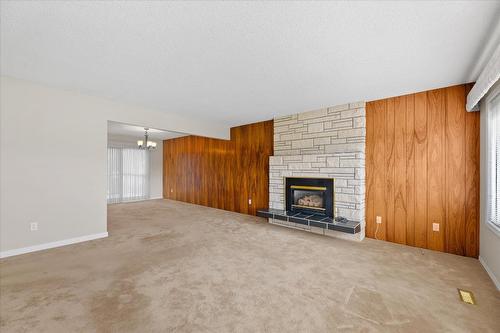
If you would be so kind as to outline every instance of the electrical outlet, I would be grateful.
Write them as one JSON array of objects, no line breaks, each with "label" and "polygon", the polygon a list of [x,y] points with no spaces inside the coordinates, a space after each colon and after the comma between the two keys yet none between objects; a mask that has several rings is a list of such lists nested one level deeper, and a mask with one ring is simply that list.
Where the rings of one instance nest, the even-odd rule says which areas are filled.
[{"label": "electrical outlet", "polygon": [[381,224],[382,222],[382,217],[380,216],[376,216],[376,222],[377,224]]},{"label": "electrical outlet", "polygon": [[248,204],[251,205],[252,204],[252,200],[250,197],[248,200]]},{"label": "electrical outlet", "polygon": [[440,224],[438,223],[433,223],[432,226],[433,231],[439,231],[440,229]]},{"label": "electrical outlet", "polygon": [[31,223],[30,224],[30,231],[37,231],[38,229],[38,224],[37,222],[33,222]]}]

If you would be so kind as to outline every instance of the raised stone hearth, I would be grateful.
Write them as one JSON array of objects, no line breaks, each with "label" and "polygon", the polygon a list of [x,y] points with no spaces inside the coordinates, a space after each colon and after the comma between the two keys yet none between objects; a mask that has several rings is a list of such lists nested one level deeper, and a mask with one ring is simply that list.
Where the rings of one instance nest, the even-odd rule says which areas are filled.
[{"label": "raised stone hearth", "polygon": [[[263,209],[257,211],[257,216],[268,218],[271,223],[291,227],[302,229],[308,231],[314,231],[328,235],[334,235],[332,236],[341,235],[335,232],[340,232],[350,234],[355,234],[360,232],[360,222],[347,220],[343,221],[335,221],[333,218],[322,215],[315,215],[310,213],[287,211],[272,209]],[[343,235],[343,238],[349,238],[349,235]]]},{"label": "raised stone hearth", "polygon": [[356,240],[364,239],[365,215],[365,142],[366,138],[365,111],[365,102],[357,102],[274,119],[274,151],[275,155],[270,157],[270,176],[269,180],[270,204],[270,209],[285,210],[285,198],[284,177],[295,177],[335,178],[335,215],[344,217],[353,222],[359,222],[360,232],[347,235],[334,230],[329,235]]}]

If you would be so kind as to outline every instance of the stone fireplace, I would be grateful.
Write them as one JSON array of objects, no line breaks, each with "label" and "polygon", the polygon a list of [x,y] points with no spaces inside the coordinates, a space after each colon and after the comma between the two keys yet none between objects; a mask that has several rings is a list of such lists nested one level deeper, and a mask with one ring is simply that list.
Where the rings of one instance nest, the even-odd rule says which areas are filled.
[{"label": "stone fireplace", "polygon": [[[334,195],[331,212],[335,216],[344,217],[350,220],[359,222],[361,231],[355,234],[347,234],[335,231],[329,231],[329,236],[360,240],[364,238],[365,214],[365,144],[366,136],[365,113],[365,102],[357,102],[278,118],[274,119],[274,156],[270,156],[269,199],[269,209],[284,210],[288,211],[293,208],[304,209],[309,212],[318,211],[310,208],[288,206],[286,198],[292,194],[287,187],[287,180],[296,178],[307,179],[328,179],[333,180],[332,190]],[[297,202],[296,206],[313,205],[322,198],[312,197],[319,193],[309,192],[296,192],[303,194],[301,204]]]}]

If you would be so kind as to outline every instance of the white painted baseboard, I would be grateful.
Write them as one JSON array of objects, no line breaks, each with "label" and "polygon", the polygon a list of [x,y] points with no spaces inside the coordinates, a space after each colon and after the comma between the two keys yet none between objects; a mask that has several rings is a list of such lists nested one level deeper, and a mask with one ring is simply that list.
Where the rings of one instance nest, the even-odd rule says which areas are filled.
[{"label": "white painted baseboard", "polygon": [[149,197],[151,198],[136,200],[125,201],[113,203],[107,203],[107,205],[125,204],[130,203],[135,203],[147,201],[153,200],[164,199],[163,197]]},{"label": "white painted baseboard", "polygon": [[497,288],[499,291],[500,289],[500,282],[497,278],[493,273],[489,267],[481,256],[479,256],[479,260],[482,265],[486,271]]},{"label": "white painted baseboard", "polygon": [[72,238],[59,241],[51,242],[37,245],[0,252],[0,258],[4,258],[38,251],[59,247],[72,244],[103,238],[108,237],[108,232],[103,232],[105,233],[101,233]]}]

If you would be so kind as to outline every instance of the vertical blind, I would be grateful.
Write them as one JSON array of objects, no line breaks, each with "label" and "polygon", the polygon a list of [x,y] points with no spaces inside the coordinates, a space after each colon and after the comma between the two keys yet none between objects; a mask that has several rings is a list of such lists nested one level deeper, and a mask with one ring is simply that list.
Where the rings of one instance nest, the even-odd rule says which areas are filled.
[{"label": "vertical blind", "polygon": [[500,227],[500,93],[491,101],[488,109],[489,113],[489,121],[488,150],[489,169],[488,172],[488,218],[489,222],[498,227]]},{"label": "vertical blind", "polygon": [[131,148],[126,148],[108,147],[107,192],[107,203],[113,203],[149,199],[149,178],[150,180],[149,151]]}]

